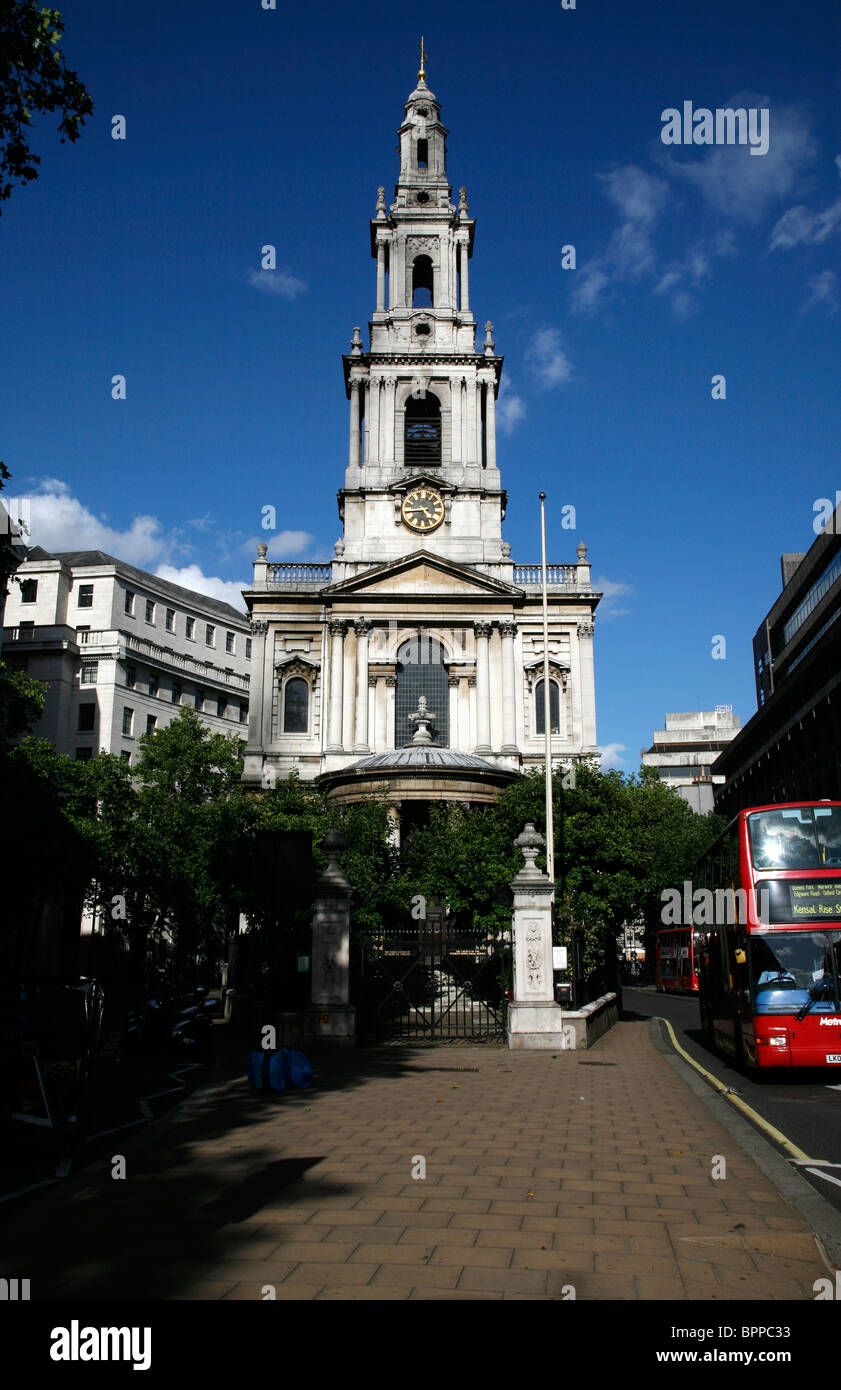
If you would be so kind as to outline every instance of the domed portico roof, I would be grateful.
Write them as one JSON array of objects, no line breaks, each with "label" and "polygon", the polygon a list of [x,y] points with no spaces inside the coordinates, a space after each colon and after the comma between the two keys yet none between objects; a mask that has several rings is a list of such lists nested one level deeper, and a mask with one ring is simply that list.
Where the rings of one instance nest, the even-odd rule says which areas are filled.
[{"label": "domed portico roof", "polygon": [[366,800],[422,801],[443,800],[490,803],[519,775],[515,769],[496,765],[478,756],[441,747],[411,745],[406,747],[368,755],[343,768],[322,774],[318,779],[328,799],[343,802]]}]

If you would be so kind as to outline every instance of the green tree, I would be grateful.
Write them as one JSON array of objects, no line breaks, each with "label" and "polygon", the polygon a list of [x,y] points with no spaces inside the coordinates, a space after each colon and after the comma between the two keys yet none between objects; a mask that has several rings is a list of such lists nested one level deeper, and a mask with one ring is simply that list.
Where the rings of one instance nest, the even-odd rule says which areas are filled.
[{"label": "green tree", "polygon": [[60,112],[59,131],[61,143],[77,141],[84,119],[93,112],[92,99],[75,72],[67,67],[59,45],[64,31],[62,16],[57,10],[42,7],[34,0],[0,0],[0,203],[10,197],[14,181],[25,183],[37,179],[40,157],[31,150],[28,141],[33,112]]}]

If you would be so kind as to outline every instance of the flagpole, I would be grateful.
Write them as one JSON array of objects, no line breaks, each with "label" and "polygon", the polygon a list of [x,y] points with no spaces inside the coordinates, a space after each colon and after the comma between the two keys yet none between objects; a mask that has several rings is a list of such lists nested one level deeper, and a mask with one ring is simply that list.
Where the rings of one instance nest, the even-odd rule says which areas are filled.
[{"label": "flagpole", "polygon": [[554,879],[554,846],[552,778],[551,729],[551,707],[549,675],[548,610],[546,556],[545,493],[541,492],[539,496],[541,509],[542,581],[544,664],[544,715],[545,737],[545,797],[547,874],[550,879]]}]

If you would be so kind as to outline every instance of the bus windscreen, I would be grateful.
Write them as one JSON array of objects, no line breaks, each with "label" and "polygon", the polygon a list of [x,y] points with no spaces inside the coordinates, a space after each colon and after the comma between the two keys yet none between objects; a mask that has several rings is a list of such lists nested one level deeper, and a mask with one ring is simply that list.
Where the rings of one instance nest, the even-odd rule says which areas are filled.
[{"label": "bus windscreen", "polygon": [[756,872],[841,868],[841,807],[817,805],[755,812],[747,817],[753,867]]}]

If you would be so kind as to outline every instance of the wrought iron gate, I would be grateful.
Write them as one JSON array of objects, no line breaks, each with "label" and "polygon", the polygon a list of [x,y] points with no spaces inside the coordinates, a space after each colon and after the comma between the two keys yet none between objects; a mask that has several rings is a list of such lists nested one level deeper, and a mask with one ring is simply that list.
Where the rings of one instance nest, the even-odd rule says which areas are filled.
[{"label": "wrought iron gate", "polygon": [[404,928],[387,930],[355,944],[355,997],[359,1035],[363,1041],[383,1041],[396,1038],[439,1040],[458,1038],[485,1040],[503,1036],[505,1027],[505,986],[510,949],[509,932],[498,936],[483,930],[458,928],[444,923],[421,921]]}]

